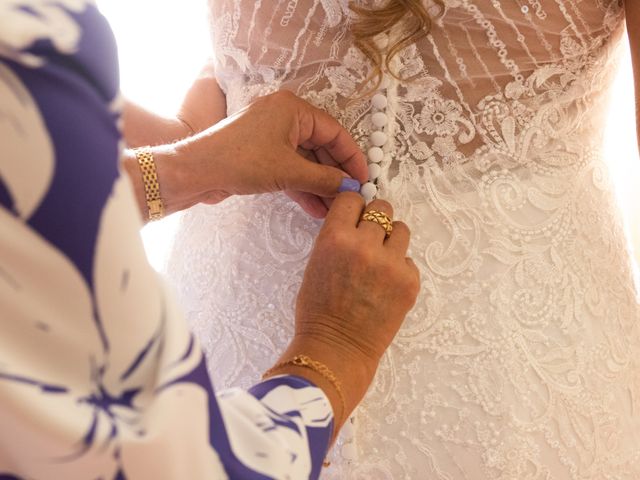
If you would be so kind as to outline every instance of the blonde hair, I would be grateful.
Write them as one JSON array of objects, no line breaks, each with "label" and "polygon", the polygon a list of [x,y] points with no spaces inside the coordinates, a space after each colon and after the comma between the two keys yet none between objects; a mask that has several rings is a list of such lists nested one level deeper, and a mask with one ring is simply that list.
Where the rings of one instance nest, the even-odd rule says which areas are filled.
[{"label": "blonde hair", "polygon": [[[421,0],[388,0],[384,6],[376,9],[358,6],[351,2],[349,7],[357,16],[351,28],[355,41],[355,45],[373,62],[374,70],[368,80],[377,79],[375,89],[381,81],[383,68],[392,75],[397,77],[398,73],[391,70],[390,63],[394,56],[405,47],[419,40],[427,35],[431,28],[432,20]],[[403,34],[398,39],[388,46],[386,57],[383,62],[383,54],[374,42],[374,37],[381,33],[389,31],[392,27],[402,22],[404,23]],[[433,0],[440,9],[440,14],[444,13],[444,5],[442,0]]]}]

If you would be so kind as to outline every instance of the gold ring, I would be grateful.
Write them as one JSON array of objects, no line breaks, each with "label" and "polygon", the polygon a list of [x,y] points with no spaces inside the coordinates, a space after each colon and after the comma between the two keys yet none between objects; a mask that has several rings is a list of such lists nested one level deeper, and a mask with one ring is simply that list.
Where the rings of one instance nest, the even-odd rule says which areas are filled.
[{"label": "gold ring", "polygon": [[391,218],[388,215],[381,211],[373,210],[369,210],[362,215],[361,220],[368,221],[376,223],[382,227],[385,231],[385,236],[388,238],[391,234],[393,230],[393,226]]}]

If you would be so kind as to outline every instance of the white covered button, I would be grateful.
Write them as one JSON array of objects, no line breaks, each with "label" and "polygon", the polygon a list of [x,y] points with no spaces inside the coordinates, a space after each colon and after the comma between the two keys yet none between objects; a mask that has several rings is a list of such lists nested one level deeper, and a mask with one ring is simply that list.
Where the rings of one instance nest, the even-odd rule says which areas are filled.
[{"label": "white covered button", "polygon": [[430,6],[427,10],[431,18],[437,18],[441,15],[442,11],[441,7],[438,5],[433,4],[435,5]]},{"label": "white covered button", "polygon": [[381,128],[387,125],[388,123],[388,119],[387,115],[383,112],[377,112],[372,115],[372,122],[376,127]]},{"label": "white covered button", "polygon": [[373,199],[376,195],[378,190],[376,185],[372,182],[368,182],[363,185],[362,185],[360,193],[365,199],[367,203],[372,201]]},{"label": "white covered button", "polygon": [[374,108],[379,109],[377,110],[382,110],[386,108],[388,103],[387,99],[384,95],[380,94],[375,94],[372,98],[371,102]]},{"label": "white covered button", "polygon": [[355,435],[355,427],[353,421],[353,417],[350,417],[344,424],[340,432],[340,436],[345,439],[345,443],[352,440]]},{"label": "white covered button", "polygon": [[358,454],[357,449],[354,443],[347,443],[342,446],[341,455],[344,460],[350,461],[354,461],[358,459]]},{"label": "white covered button", "polygon": [[381,162],[384,157],[384,153],[382,149],[379,147],[373,147],[368,150],[368,160],[374,163],[378,163]]},{"label": "white covered button", "polygon": [[382,169],[380,165],[376,163],[371,163],[373,164],[369,164],[368,168],[369,172],[369,179],[372,181],[376,179],[380,176]]},{"label": "white covered button", "polygon": [[371,134],[370,139],[372,145],[377,147],[381,147],[382,146],[387,142],[388,136],[384,132],[380,131],[376,131]]}]

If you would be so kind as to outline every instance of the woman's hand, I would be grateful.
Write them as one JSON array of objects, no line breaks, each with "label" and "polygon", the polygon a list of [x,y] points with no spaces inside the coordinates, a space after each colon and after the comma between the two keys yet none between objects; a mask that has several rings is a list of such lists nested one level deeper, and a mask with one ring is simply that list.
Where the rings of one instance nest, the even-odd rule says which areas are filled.
[{"label": "woman's hand", "polygon": [[[216,203],[232,195],[288,191],[308,213],[316,217],[325,217],[327,208],[320,198],[334,198],[341,189],[357,190],[368,174],[364,155],[346,130],[332,117],[288,92],[282,91],[260,98],[241,111],[193,137],[168,146],[152,147],[165,211],[169,213],[187,208],[197,203]],[[141,210],[146,211],[143,187],[133,153],[129,152],[123,163],[133,180]],[[299,147],[313,151],[321,163],[317,163],[305,158],[297,152]]]},{"label": "woman's hand", "polygon": [[[178,151],[183,152],[199,166],[196,170],[205,171],[210,168],[212,175],[202,182],[202,177],[195,178],[206,197],[205,202],[215,203],[232,194],[246,194],[279,191],[299,192],[294,197],[306,211],[317,217],[325,217],[327,210],[320,197],[336,197],[343,178],[350,176],[356,179],[358,184],[366,181],[367,174],[366,161],[357,144],[335,119],[289,92],[282,91],[259,99],[194,139],[179,146]],[[299,147],[313,151],[323,165],[309,160],[297,152]]]},{"label": "woman's hand", "polygon": [[[394,222],[392,235],[385,239],[385,229],[374,222],[361,220],[364,204],[362,196],[346,192],[335,199],[314,247],[297,301],[295,338],[279,361],[284,362],[298,355],[306,355],[328,366],[341,382],[345,399],[345,411],[341,413],[340,400],[333,385],[326,378],[307,368],[288,365],[276,369],[275,373],[286,373],[307,377],[326,392],[333,404],[337,423],[343,422],[359,402],[369,386],[381,357],[393,339],[408,312],[415,302],[419,289],[419,273],[413,261],[406,256],[410,235],[408,227],[403,222]],[[391,217],[393,213],[391,205],[382,200],[374,200],[365,209],[382,211]]]}]

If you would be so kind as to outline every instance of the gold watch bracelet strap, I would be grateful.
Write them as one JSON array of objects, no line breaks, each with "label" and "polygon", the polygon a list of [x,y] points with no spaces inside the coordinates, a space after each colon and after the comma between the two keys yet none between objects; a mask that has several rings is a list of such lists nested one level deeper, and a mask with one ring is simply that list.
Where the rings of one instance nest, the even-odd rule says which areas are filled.
[{"label": "gold watch bracelet strap", "polygon": [[134,150],[135,155],[141,170],[143,181],[146,202],[148,210],[148,217],[150,221],[158,220],[164,216],[164,206],[160,194],[160,190],[154,158],[150,147],[142,147]]}]

